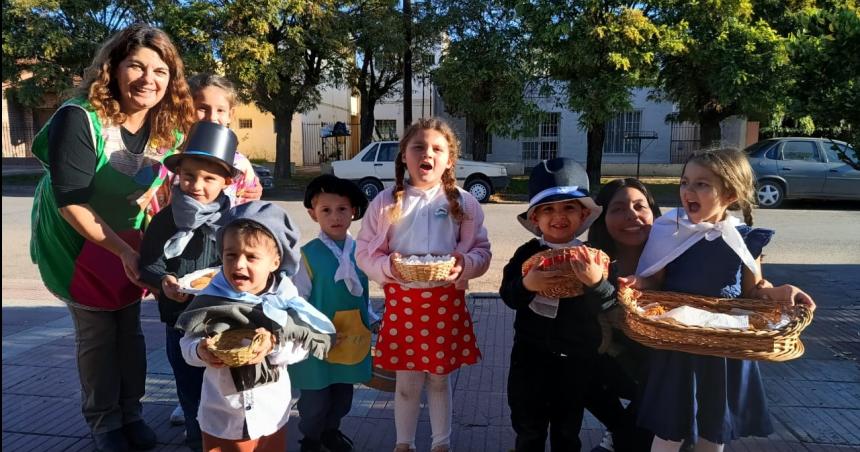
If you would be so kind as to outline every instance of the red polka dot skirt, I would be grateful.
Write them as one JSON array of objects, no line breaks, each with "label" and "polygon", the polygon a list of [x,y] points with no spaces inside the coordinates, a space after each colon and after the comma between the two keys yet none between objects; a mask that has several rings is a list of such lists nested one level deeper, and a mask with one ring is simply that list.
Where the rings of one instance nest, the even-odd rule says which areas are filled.
[{"label": "red polka dot skirt", "polygon": [[474,364],[480,361],[481,355],[476,343],[471,317],[466,307],[464,290],[457,290],[453,284],[434,288],[410,288],[396,284],[386,284],[384,288],[386,305],[375,349],[374,366],[381,369],[423,371],[435,374],[445,375],[462,366]]}]

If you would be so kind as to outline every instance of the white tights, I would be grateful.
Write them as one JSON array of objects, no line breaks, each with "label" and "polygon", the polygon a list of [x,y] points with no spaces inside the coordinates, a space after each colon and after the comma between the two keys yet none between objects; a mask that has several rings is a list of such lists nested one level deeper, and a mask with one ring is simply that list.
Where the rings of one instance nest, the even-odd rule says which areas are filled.
[{"label": "white tights", "polygon": [[395,411],[395,423],[397,440],[397,444],[409,444],[411,448],[415,447],[415,437],[420,409],[421,393],[426,381],[427,385],[427,396],[431,425],[432,447],[449,444],[452,427],[452,393],[448,375],[438,375],[417,371],[396,371]]},{"label": "white tights", "polygon": [[[678,452],[682,445],[682,442],[669,441],[655,436],[652,445],[651,452]],[[696,452],[722,452],[724,448],[724,444],[719,444],[711,442],[702,438],[699,438],[695,445],[694,450]]]}]

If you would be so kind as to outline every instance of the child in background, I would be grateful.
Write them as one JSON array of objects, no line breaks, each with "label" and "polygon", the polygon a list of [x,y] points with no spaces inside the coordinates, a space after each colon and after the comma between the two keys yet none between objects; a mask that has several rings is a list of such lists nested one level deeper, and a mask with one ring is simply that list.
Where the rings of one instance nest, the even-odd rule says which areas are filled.
[{"label": "child in background", "polygon": [[[673,210],[655,220],[637,267],[637,277],[620,279],[621,284],[724,298],[763,298],[815,305],[808,296],[794,286],[767,287],[762,278],[759,256],[775,231],[751,228],[755,186],[752,170],[743,152],[732,149],[700,151],[691,157],[684,166],[680,184],[681,208]],[[773,431],[757,362],[652,349],[648,376],[639,413],[639,424],[655,433],[651,451],[678,451],[684,439],[694,443],[697,451],[721,451],[730,440],[745,436],[766,436]],[[741,209],[746,224],[726,212]]]},{"label": "child in background", "polygon": [[[602,210],[588,195],[588,179],[582,167],[572,160],[558,158],[539,163],[532,171],[529,178],[530,207],[517,217],[520,223],[538,237],[520,246],[504,269],[500,295],[506,305],[516,310],[514,342],[508,380],[508,401],[511,411],[511,421],[516,434],[515,451],[544,451],[548,429],[552,451],[578,451],[581,447],[579,436],[587,393],[595,375],[601,334],[597,316],[604,305],[613,303],[615,292],[613,287],[603,276],[603,268],[594,257],[590,257],[577,237],[585,232]],[[569,278],[557,270],[540,270],[536,265],[523,277],[521,267],[530,257],[545,250],[580,247],[580,257],[572,264],[576,276],[584,285],[584,295],[553,300],[537,293],[562,284]]]},{"label": "child in background", "polygon": [[[198,420],[203,434],[203,445],[205,451],[260,451],[283,452],[286,448],[286,426],[290,413],[291,388],[287,365],[300,361],[310,353],[318,357],[325,357],[334,334],[334,327],[328,319],[299,296],[289,277],[298,271],[298,233],[285,211],[273,204],[257,201],[244,204],[233,209],[218,235],[218,244],[222,254],[223,268],[180,316],[177,325],[186,332],[180,342],[182,354],[188,364],[205,368]],[[247,365],[229,368],[207,348],[214,343],[208,335],[232,329],[255,329],[264,339]]]},{"label": "child in background", "polygon": [[145,233],[141,247],[140,269],[142,281],[161,290],[156,293],[161,321],[166,324],[166,350],[168,359],[174,374],[180,405],[189,416],[185,419],[186,445],[193,450],[202,450],[202,437],[196,417],[203,378],[203,369],[187,365],[182,358],[179,343],[183,333],[174,327],[180,314],[186,307],[191,296],[179,291],[178,279],[189,273],[221,264],[220,257],[214,244],[216,232],[230,207],[230,200],[223,192],[237,172],[232,165],[237,139],[228,128],[212,123],[203,122],[194,125],[181,152],[165,159],[164,164],[179,177],[179,184],[174,186],[170,205],[155,215]]},{"label": "child in background", "polygon": [[352,450],[352,441],[339,430],[341,419],[351,410],[354,384],[368,381],[371,377],[370,328],[368,283],[366,275],[356,267],[354,255],[355,243],[348,230],[352,221],[360,219],[367,207],[367,198],[353,182],[330,175],[321,175],[310,182],[305,192],[304,205],[312,219],[319,224],[320,230],[318,237],[302,247],[302,259],[300,269],[294,280],[300,295],[330,319],[337,330],[337,342],[325,360],[309,359],[289,367],[293,387],[301,390],[298,408],[300,416],[299,429],[303,435],[301,442],[301,452],[347,452]]},{"label": "child in background", "polygon": [[[384,286],[386,305],[375,349],[374,366],[396,372],[395,413],[396,441],[395,452],[415,451],[415,437],[422,390],[426,382],[432,434],[432,452],[447,452],[450,447],[452,404],[449,374],[461,366],[478,363],[480,357],[465,297],[468,280],[484,274],[489,267],[491,256],[482,210],[473,196],[457,187],[454,170],[459,151],[459,142],[448,124],[436,118],[421,118],[408,127],[400,144],[400,151],[395,160],[395,186],[380,193],[370,204],[357,239],[356,259],[360,268],[371,278]],[[438,282],[408,282],[403,279],[392,262],[400,255],[452,255],[457,259],[446,281]]]}]

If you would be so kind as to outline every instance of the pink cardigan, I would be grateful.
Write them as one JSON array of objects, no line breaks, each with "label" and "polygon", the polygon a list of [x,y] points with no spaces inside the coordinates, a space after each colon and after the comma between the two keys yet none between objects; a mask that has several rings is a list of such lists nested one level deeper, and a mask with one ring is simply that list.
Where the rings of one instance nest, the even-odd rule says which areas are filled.
[{"label": "pink cardigan", "polygon": [[[381,284],[401,282],[394,278],[391,271],[389,240],[388,236],[391,225],[387,212],[394,206],[393,187],[381,192],[369,205],[356,240],[355,258],[358,265],[371,279]],[[487,231],[483,225],[484,215],[478,202],[470,193],[460,190],[465,217],[460,225],[460,237],[455,250],[463,254],[464,258],[463,271],[455,282],[457,289],[467,289],[469,280],[481,276],[488,270],[491,258],[491,254]]]}]

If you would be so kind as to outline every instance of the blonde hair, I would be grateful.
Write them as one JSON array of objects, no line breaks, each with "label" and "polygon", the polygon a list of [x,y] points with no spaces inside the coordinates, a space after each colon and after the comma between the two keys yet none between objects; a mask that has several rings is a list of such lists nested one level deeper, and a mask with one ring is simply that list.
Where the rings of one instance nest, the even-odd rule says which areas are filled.
[{"label": "blonde hair", "polygon": [[682,174],[686,171],[687,164],[694,162],[712,171],[719,178],[721,185],[720,190],[738,199],[727,208],[731,210],[741,210],[746,224],[752,226],[753,222],[752,215],[752,208],[755,204],[755,181],[754,174],[745,154],[738,149],[730,148],[720,148],[722,149],[702,150],[698,151],[689,158],[685,164]]},{"label": "blonde hair", "polygon": [[450,167],[444,171],[441,178],[444,191],[448,200],[450,214],[457,222],[461,222],[466,216],[460,203],[460,194],[456,184],[455,169],[459,154],[460,146],[459,140],[450,125],[442,119],[432,117],[430,118],[420,118],[408,127],[399,143],[399,152],[395,160],[395,187],[393,193],[395,202],[394,206],[389,212],[389,218],[392,223],[396,223],[400,218],[402,211],[402,201],[404,190],[404,179],[407,167],[403,159],[409,142],[420,130],[433,130],[442,134],[448,143]]},{"label": "blonde hair", "polygon": [[234,108],[237,103],[237,94],[233,83],[228,79],[217,74],[205,73],[201,73],[193,76],[188,79],[188,83],[192,97],[196,96],[204,89],[211,86],[216,87],[225,91],[227,100],[230,108]]},{"label": "blonde hair", "polygon": [[128,120],[118,100],[120,94],[115,78],[115,71],[121,62],[131,54],[141,48],[147,48],[156,52],[169,68],[170,77],[164,98],[150,110],[151,141],[154,146],[172,147],[176,145],[176,130],[186,135],[195,120],[193,102],[184,75],[184,66],[176,48],[166,33],[159,29],[139,22],[115,34],[102,45],[90,65],[85,71],[84,78],[79,88],[79,96],[86,97],[101,120],[118,125]]}]

